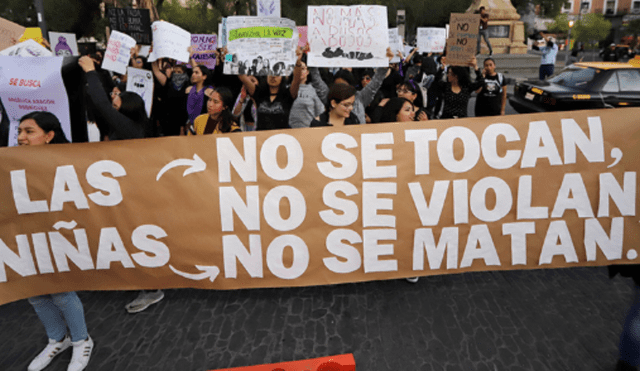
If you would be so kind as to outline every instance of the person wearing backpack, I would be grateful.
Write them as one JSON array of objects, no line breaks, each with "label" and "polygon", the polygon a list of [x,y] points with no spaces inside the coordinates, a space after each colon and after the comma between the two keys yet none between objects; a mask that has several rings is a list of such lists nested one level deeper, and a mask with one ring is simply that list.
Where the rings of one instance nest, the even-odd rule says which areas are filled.
[{"label": "person wearing backpack", "polygon": [[484,84],[480,89],[476,90],[477,96],[475,108],[475,117],[504,115],[506,106],[507,96],[506,82],[504,77],[502,74],[495,71],[495,61],[491,58],[485,58],[483,66]]}]

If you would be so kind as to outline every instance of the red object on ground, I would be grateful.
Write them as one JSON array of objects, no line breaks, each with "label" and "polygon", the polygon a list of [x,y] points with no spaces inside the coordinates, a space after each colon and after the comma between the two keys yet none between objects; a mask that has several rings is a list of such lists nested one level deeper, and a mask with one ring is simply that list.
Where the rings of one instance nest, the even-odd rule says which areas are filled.
[{"label": "red object on ground", "polygon": [[343,354],[345,355],[340,355],[304,360],[252,366],[213,370],[209,371],[355,371],[355,360],[352,354]]}]

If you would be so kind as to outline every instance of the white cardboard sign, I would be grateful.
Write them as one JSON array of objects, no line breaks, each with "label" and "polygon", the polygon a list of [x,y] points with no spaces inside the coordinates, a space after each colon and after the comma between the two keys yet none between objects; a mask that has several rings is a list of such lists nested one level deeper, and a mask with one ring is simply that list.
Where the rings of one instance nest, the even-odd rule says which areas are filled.
[{"label": "white cardboard sign", "polygon": [[76,39],[76,35],[72,33],[49,32],[49,37],[51,49],[56,56],[79,56],[78,46]]},{"label": "white cardboard sign", "polygon": [[102,68],[108,70],[121,74],[125,74],[128,63],[129,63],[131,50],[136,44],[135,39],[125,34],[118,31],[112,31],[108,43],[104,58],[103,57]]},{"label": "white cardboard sign", "polygon": [[154,84],[152,72],[148,70],[135,68],[129,66],[127,69],[127,80],[126,91],[136,93],[141,96],[145,103],[145,108],[148,116],[150,117],[153,99],[153,92]]},{"label": "white cardboard sign", "polygon": [[168,22],[161,21],[157,21],[152,23],[153,41],[153,49],[149,56],[149,63],[161,58],[171,58],[184,63],[189,62],[189,48],[191,44],[191,34],[179,27]]}]

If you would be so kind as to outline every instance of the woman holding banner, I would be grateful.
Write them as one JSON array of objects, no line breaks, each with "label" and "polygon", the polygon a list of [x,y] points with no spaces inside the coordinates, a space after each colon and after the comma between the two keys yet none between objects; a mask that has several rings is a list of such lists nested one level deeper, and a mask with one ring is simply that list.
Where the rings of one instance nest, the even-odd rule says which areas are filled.
[{"label": "woman holding banner", "polygon": [[[45,328],[49,341],[48,345],[32,360],[28,367],[28,371],[39,371],[49,365],[53,358],[68,348],[73,347],[72,358],[67,370],[80,371],[87,367],[94,344],[88,333],[84,315],[83,305],[75,292],[67,292],[55,294],[37,296],[28,299]],[[62,143],[68,143],[56,116],[48,112],[33,112],[21,117],[18,129],[18,145],[38,145]]]}]

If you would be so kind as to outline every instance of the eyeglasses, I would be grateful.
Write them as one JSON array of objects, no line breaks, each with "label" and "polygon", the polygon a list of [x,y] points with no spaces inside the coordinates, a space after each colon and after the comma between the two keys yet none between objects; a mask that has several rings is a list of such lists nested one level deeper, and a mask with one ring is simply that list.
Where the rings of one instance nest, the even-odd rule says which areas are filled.
[{"label": "eyeglasses", "polygon": [[405,89],[397,89],[396,92],[398,94],[412,93],[409,90]]},{"label": "eyeglasses", "polygon": [[353,108],[354,104],[352,103],[344,103],[342,102],[338,104],[342,105],[342,106],[347,109],[352,108]]},{"label": "eyeglasses", "polygon": [[111,97],[120,96],[121,93],[119,92],[110,92],[110,95]]}]

